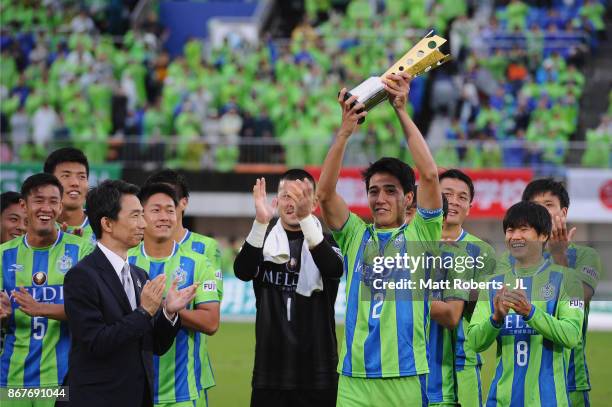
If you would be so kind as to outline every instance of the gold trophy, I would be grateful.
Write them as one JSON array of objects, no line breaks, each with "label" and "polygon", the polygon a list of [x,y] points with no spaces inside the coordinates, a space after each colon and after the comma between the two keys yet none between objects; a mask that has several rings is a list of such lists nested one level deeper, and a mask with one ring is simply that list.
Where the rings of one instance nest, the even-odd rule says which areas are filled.
[{"label": "gold trophy", "polygon": [[[402,72],[408,72],[413,78],[429,71],[443,64],[451,59],[451,56],[443,54],[439,48],[448,40],[436,35],[431,31],[411,49],[388,69],[383,75],[370,77],[354,88],[345,94],[344,100],[354,95],[358,97],[356,103],[364,103],[366,112],[370,110],[386,99],[387,94],[384,88],[383,78],[390,74],[398,74]],[[358,123],[363,123],[365,118],[361,118]]]}]

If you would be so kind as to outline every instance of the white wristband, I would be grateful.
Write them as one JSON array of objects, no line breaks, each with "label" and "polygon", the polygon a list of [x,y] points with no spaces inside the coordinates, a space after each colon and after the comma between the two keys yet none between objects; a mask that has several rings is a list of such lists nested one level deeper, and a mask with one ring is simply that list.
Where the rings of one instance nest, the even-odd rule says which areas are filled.
[{"label": "white wristband", "polygon": [[252,246],[258,248],[262,248],[264,244],[265,234],[269,223],[264,224],[260,223],[256,220],[254,220],[252,228],[249,234],[245,240]]},{"label": "white wristband", "polygon": [[323,241],[324,236],[323,235],[322,230],[319,229],[315,220],[314,215],[310,215],[299,222],[305,239],[308,245],[309,249],[313,248]]}]

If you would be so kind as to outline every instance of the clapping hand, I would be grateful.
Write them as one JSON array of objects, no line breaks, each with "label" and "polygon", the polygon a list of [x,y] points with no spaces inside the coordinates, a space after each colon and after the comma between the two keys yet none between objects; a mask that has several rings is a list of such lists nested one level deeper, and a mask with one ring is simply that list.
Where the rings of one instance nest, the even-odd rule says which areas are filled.
[{"label": "clapping hand", "polygon": [[253,186],[253,196],[255,205],[256,215],[256,222],[263,224],[268,224],[273,217],[277,204],[276,197],[272,202],[272,206],[267,202],[266,183],[265,178],[257,178],[254,188]]},{"label": "clapping hand", "polygon": [[174,317],[174,314],[183,309],[194,299],[200,282],[196,282],[189,286],[177,291],[178,279],[175,279],[172,284],[167,294],[165,302],[165,309],[171,319]]},{"label": "clapping hand", "polygon": [[294,202],[297,218],[301,220],[307,217],[312,213],[314,201],[314,193],[312,184],[308,179],[301,180],[289,181],[286,185],[286,192]]}]

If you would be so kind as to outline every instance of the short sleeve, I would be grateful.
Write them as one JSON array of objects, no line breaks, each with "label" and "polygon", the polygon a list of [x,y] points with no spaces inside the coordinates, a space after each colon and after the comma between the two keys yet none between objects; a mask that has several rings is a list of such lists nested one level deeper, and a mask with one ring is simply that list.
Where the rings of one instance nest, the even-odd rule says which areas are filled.
[{"label": "short sleeve", "polygon": [[351,212],[347,220],[340,230],[332,231],[333,237],[342,253],[347,253],[349,248],[356,239],[360,239],[366,228],[366,223],[358,216]]},{"label": "short sleeve", "polygon": [[601,259],[598,253],[593,248],[582,246],[578,251],[575,269],[576,269],[578,277],[582,282],[590,286],[594,292],[598,284],[602,277],[602,268]]},{"label": "short sleeve", "polygon": [[220,302],[221,298],[221,293],[220,295],[218,284],[213,267],[209,260],[203,256],[198,259],[196,264],[197,266],[195,274],[195,280],[200,282],[200,286],[198,287],[194,301],[194,305],[197,305],[201,303],[212,302]]}]

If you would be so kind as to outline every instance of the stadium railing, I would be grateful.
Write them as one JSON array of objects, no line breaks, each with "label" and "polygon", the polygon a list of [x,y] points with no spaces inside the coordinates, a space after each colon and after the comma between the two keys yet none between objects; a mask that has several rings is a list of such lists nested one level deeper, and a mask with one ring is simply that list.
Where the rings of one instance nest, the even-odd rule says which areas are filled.
[{"label": "stadium railing", "polygon": [[[170,163],[177,168],[206,168],[230,171],[239,164],[321,165],[329,144],[322,144],[316,141],[284,140],[273,138],[236,138],[235,142],[229,142],[221,137],[197,137],[186,139],[179,136],[151,136],[145,140],[140,136],[112,137],[104,141],[98,141],[81,138],[79,142],[66,141],[54,142],[45,146],[45,150],[71,145],[80,148],[89,153],[93,162],[117,162],[128,168],[139,168]],[[605,141],[596,145],[582,141],[567,142],[556,140],[533,142],[522,140],[433,140],[428,142],[439,166],[451,166],[493,168],[544,167],[552,170],[556,168],[589,166],[601,168],[612,168],[612,146]],[[394,154],[410,161],[403,142],[397,142],[396,146],[374,143],[361,134],[356,134],[348,148],[345,165],[360,166],[383,154]],[[598,159],[594,165],[583,162],[585,152],[592,152],[598,150]],[[12,162],[20,161],[16,153]]]}]

